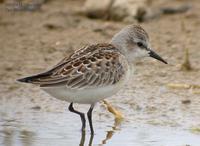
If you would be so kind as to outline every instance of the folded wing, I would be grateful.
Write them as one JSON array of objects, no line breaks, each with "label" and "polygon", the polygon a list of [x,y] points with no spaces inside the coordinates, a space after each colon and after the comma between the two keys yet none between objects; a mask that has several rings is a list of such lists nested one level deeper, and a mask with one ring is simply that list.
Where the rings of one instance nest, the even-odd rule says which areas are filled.
[{"label": "folded wing", "polygon": [[44,73],[29,77],[18,80],[23,82],[27,82],[40,85],[42,87],[61,86],[65,86],[72,89],[80,89],[93,87],[97,87],[115,84],[124,76],[125,72],[125,68],[122,64],[123,62],[121,58],[123,56],[112,46],[103,44],[105,45],[89,46],[88,49],[81,49],[73,54],[67,59],[63,60],[59,63],[52,69]]}]

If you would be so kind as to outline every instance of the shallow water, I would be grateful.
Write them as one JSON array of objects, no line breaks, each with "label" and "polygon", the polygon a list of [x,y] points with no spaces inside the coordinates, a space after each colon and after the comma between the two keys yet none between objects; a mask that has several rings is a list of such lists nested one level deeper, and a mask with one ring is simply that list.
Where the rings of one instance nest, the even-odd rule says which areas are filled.
[{"label": "shallow water", "polygon": [[[55,113],[36,111],[24,113],[14,113],[5,114],[1,113],[0,124],[0,145],[3,146],[53,146],[57,145],[62,146],[70,145],[68,146],[74,146],[81,145],[79,146],[95,145],[118,146],[126,145],[127,146],[135,145],[138,146],[187,146],[185,145],[194,146],[200,146],[200,135],[196,135],[191,133],[187,130],[179,127],[171,127],[151,125],[142,123],[131,122],[126,120],[122,121],[115,121],[109,117],[99,117],[94,115],[94,119],[95,135],[92,137],[90,134],[89,127],[87,124],[87,129],[85,133],[82,133],[80,130],[81,125],[79,117],[73,114],[68,112],[62,113],[57,112]],[[14,115],[18,114],[18,116]]]}]

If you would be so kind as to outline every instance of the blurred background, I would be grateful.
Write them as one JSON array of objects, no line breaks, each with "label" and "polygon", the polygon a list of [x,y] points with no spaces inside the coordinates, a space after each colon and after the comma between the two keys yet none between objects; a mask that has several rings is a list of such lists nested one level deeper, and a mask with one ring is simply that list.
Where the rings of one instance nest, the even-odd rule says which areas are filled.
[{"label": "blurred background", "polygon": [[[81,145],[132,146],[200,146],[200,64],[200,5],[199,0],[85,0],[0,0],[0,146],[74,146]],[[43,71],[48,69],[59,61],[64,57],[69,55],[77,49],[86,45],[96,43],[109,42],[113,35],[125,26],[131,24],[140,24],[149,34],[152,47],[170,64],[166,65],[149,58],[143,61],[137,63],[135,75],[130,84],[121,91],[107,100],[110,104],[123,114],[124,119],[119,121],[108,111],[103,103],[98,103],[95,108],[93,116],[95,135],[91,137],[88,125],[86,133],[80,133],[81,122],[78,116],[71,113],[67,110],[69,103],[57,100],[53,98],[35,86],[17,83],[16,79]],[[87,111],[88,105],[76,105],[77,109]]]}]

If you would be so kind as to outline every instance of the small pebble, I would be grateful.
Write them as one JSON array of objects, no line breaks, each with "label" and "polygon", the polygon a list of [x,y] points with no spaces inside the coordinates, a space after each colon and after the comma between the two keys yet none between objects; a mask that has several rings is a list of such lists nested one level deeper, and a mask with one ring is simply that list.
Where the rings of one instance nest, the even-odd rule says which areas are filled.
[{"label": "small pebble", "polygon": [[181,100],[182,104],[190,104],[191,102],[191,100],[182,100],[182,102]]},{"label": "small pebble", "polygon": [[39,110],[42,108],[39,106],[35,106],[30,109]]}]

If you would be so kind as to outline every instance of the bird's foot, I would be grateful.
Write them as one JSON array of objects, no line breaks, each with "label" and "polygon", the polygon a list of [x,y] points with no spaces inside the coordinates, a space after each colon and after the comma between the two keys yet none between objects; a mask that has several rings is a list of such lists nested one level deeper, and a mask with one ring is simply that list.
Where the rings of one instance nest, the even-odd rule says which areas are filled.
[{"label": "bird's foot", "polygon": [[103,100],[104,105],[106,106],[108,111],[114,115],[116,121],[117,120],[123,120],[124,118],[122,113],[116,109],[110,104],[105,100]]}]

